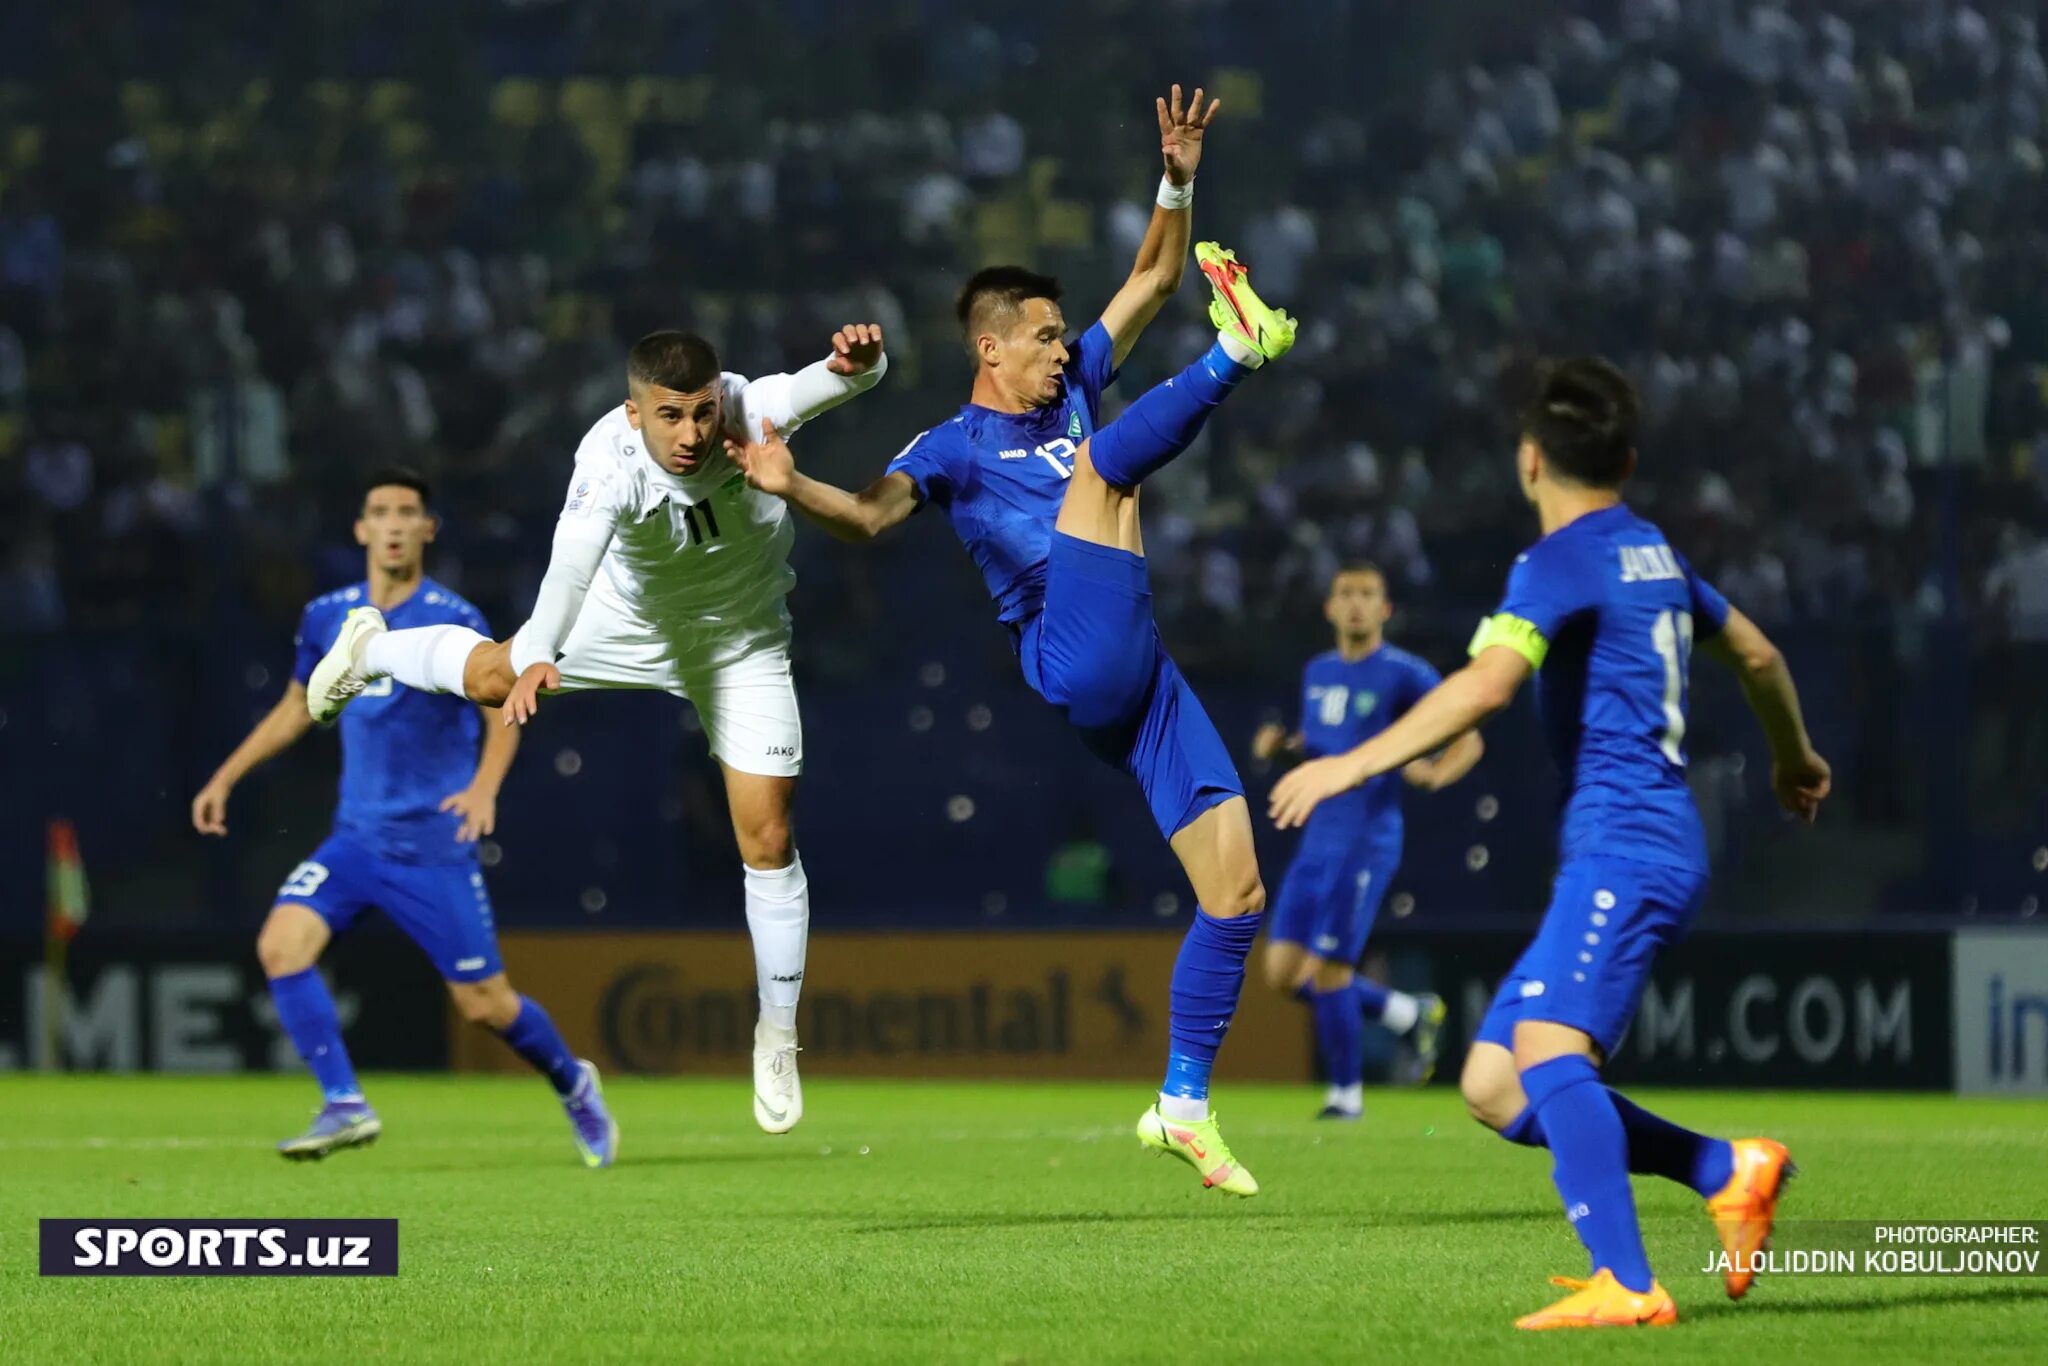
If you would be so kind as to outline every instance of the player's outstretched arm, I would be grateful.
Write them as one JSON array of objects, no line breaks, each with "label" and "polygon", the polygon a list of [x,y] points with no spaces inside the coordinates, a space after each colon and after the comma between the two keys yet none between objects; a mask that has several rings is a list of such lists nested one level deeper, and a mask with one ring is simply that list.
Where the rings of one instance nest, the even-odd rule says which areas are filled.
[{"label": "player's outstretched arm", "polygon": [[1426,791],[1436,791],[1455,783],[1468,774],[1484,754],[1484,743],[1477,730],[1469,730],[1455,739],[1439,753],[1410,761],[1402,767],[1403,778],[1410,785]]},{"label": "player's outstretched arm", "polygon": [[293,745],[313,725],[307,709],[304,686],[295,679],[289,682],[282,697],[219,767],[190,804],[194,828],[201,834],[226,835],[225,811],[230,792],[249,771]]},{"label": "player's outstretched arm", "polygon": [[1831,788],[1831,767],[1814,749],[1803,718],[1796,687],[1781,653],[1762,631],[1741,612],[1731,607],[1721,630],[1700,642],[1700,649],[1735,672],[1749,706],[1764,731],[1772,759],[1772,784],[1775,795],[1784,809],[1811,824]]},{"label": "player's outstretched arm", "polygon": [[1155,100],[1165,173],[1151,220],[1128,279],[1105,309],[1100,320],[1112,339],[1114,363],[1121,366],[1143,331],[1181,284],[1191,238],[1192,182],[1202,154],[1205,131],[1220,109],[1220,100],[1213,99],[1203,108],[1204,91],[1198,86],[1184,107],[1180,84],[1171,87],[1171,100]]},{"label": "player's outstretched arm", "polygon": [[457,813],[462,820],[454,838],[456,842],[467,844],[494,833],[496,800],[513,761],[519,742],[519,730],[505,723],[498,708],[479,706],[478,710],[483,722],[484,738],[478,765],[468,787],[445,798],[439,809]]},{"label": "player's outstretched arm", "polygon": [[832,354],[792,374],[774,374],[749,381],[742,393],[741,402],[744,429],[751,437],[769,423],[785,434],[875,386],[887,371],[887,357],[880,323],[844,325],[831,339]]},{"label": "player's outstretched arm", "polygon": [[516,681],[501,705],[502,728],[524,724],[537,713],[540,693],[560,688],[560,676],[554,662],[575,623],[599,567],[627,507],[627,495],[618,481],[606,473],[588,471],[581,463],[572,475],[570,492],[557,524],[550,557],[531,615],[509,642],[508,660]]},{"label": "player's outstretched arm", "polygon": [[1301,826],[1320,802],[1439,749],[1506,707],[1533,670],[1526,656],[1509,645],[1492,645],[1481,650],[1468,664],[1447,678],[1386,729],[1348,753],[1307,761],[1275,784],[1268,811],[1278,828]]},{"label": "player's outstretched arm", "polygon": [[918,508],[917,488],[911,477],[899,471],[888,473],[855,494],[797,471],[791,452],[771,422],[760,437],[741,442],[727,439],[727,454],[753,487],[781,498],[837,538],[849,542],[866,542],[906,520]]}]

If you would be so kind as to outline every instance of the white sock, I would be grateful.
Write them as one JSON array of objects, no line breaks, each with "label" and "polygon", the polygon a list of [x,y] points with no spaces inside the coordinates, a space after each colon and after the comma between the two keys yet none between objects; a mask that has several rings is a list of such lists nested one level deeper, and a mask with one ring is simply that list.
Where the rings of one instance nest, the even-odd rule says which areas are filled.
[{"label": "white sock", "polygon": [[1397,1034],[1403,1034],[1413,1027],[1419,1017],[1419,1003],[1414,996],[1399,991],[1390,991],[1380,1021],[1388,1029]]},{"label": "white sock", "polygon": [[372,637],[363,648],[358,671],[371,678],[389,676],[402,685],[421,691],[465,695],[464,676],[467,660],[477,646],[490,643],[483,635],[465,626],[450,624],[382,632]]},{"label": "white sock", "polygon": [[745,909],[756,960],[761,1019],[773,1027],[793,1034],[804,969],[810,913],[807,880],[799,857],[785,868],[770,870],[745,867]]},{"label": "white sock", "polygon": [[1326,1090],[1325,1105],[1354,1113],[1362,1111],[1362,1083],[1343,1086],[1330,1085]]},{"label": "white sock", "polygon": [[1164,1117],[1185,1122],[1198,1122],[1206,1119],[1209,1115],[1207,1097],[1197,1098],[1171,1096],[1161,1093],[1158,1102],[1160,1112]]},{"label": "white sock", "polygon": [[1264,357],[1241,338],[1229,331],[1219,331],[1219,339],[1227,354],[1238,363],[1250,369],[1259,368],[1264,362]]}]

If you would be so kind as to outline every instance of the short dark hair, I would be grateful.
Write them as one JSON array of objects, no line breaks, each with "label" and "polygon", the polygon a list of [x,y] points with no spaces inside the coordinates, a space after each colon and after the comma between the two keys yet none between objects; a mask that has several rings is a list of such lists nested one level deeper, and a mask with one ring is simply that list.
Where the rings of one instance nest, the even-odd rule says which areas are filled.
[{"label": "short dark hair", "polygon": [[1635,446],[1638,402],[1630,380],[1615,366],[1604,358],[1583,356],[1543,362],[1537,369],[1535,395],[1522,416],[1522,434],[1536,444],[1549,464],[1568,479],[1591,487],[1617,488],[1626,478]]},{"label": "short dark hair", "polygon": [[1381,566],[1373,560],[1360,558],[1342,562],[1332,576],[1329,587],[1333,591],[1337,580],[1349,575],[1370,574],[1380,578],[1383,588],[1388,586],[1387,575]]},{"label": "short dark hair", "polygon": [[382,487],[403,487],[415,491],[420,497],[422,505],[430,509],[432,505],[429,483],[424,476],[412,469],[400,466],[386,466],[374,470],[366,477],[361,486],[362,502],[366,503],[371,492]]},{"label": "short dark hair", "polygon": [[647,334],[634,344],[629,354],[627,365],[629,387],[655,386],[682,393],[694,393],[710,386],[721,374],[721,365],[715,348],[705,339],[695,334],[678,330],[662,330]]},{"label": "short dark hair", "polygon": [[957,296],[955,309],[965,342],[972,351],[975,338],[985,332],[1007,330],[1027,300],[1040,297],[1057,304],[1062,295],[1062,288],[1057,278],[1014,265],[1000,265],[982,268],[970,277]]}]

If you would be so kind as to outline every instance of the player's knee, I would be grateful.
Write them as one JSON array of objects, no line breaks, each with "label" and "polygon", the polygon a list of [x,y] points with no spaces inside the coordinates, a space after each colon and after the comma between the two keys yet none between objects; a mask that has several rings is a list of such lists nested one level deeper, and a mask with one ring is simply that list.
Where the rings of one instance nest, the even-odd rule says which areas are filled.
[{"label": "player's knee", "polygon": [[451,996],[458,1012],[467,1024],[499,1033],[511,1025],[518,1016],[520,1007],[519,997],[501,977],[495,981],[476,983],[450,983]]},{"label": "player's knee", "polygon": [[795,854],[790,823],[786,816],[777,815],[748,822],[746,826],[735,831],[743,864],[756,869],[784,869],[794,862]]},{"label": "player's knee", "polygon": [[1318,961],[1310,979],[1314,990],[1319,994],[1338,991],[1350,985],[1355,975],[1354,969],[1348,964],[1328,961]]},{"label": "player's knee", "polygon": [[1266,907],[1266,891],[1255,869],[1236,881],[1229,891],[1214,904],[1206,903],[1201,908],[1215,919],[1230,919],[1261,913]]},{"label": "player's knee", "polygon": [[1460,1077],[1461,1094],[1469,1114],[1478,1122],[1495,1131],[1505,1129],[1526,1105],[1511,1054],[1498,1046],[1476,1044],[1469,1052]]},{"label": "player's knee", "polygon": [[319,945],[315,937],[305,932],[303,926],[273,918],[265,923],[257,938],[256,952],[266,977],[273,978],[292,975],[313,967],[318,959]]}]

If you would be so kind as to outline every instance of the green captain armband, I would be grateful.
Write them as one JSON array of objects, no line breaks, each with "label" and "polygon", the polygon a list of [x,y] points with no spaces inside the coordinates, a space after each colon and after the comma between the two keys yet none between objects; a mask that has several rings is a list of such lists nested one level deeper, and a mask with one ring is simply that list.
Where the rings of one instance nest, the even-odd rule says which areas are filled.
[{"label": "green captain armband", "polygon": [[1495,646],[1504,646],[1522,657],[1533,670],[1540,670],[1547,655],[1549,643],[1538,628],[1527,620],[1505,613],[1500,613],[1484,619],[1480,624],[1468,648],[1468,655],[1475,658],[1486,649]]}]

